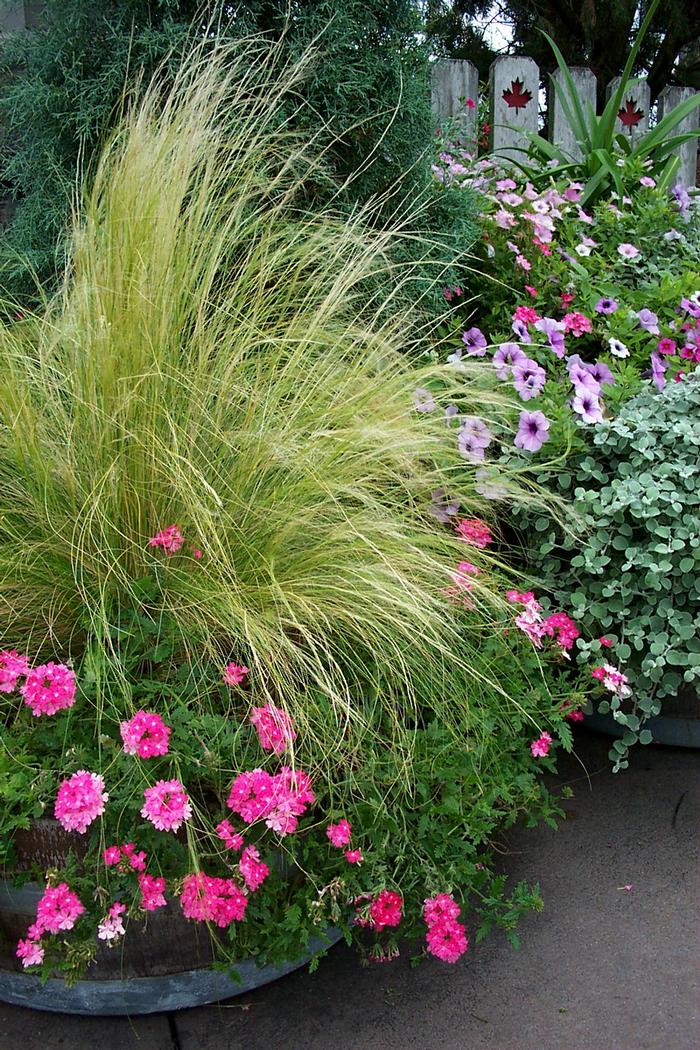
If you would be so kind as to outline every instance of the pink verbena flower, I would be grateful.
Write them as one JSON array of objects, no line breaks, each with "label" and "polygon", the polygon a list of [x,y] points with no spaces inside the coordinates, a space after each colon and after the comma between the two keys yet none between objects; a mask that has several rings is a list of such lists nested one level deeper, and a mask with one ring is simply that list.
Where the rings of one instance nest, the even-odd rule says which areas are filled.
[{"label": "pink verbena flower", "polygon": [[401,895],[395,892],[384,889],[380,891],[369,907],[370,925],[379,931],[386,927],[396,927],[401,923],[403,901]]},{"label": "pink verbena flower", "polygon": [[466,933],[465,927],[453,919],[443,918],[430,925],[426,934],[426,942],[428,951],[433,955],[443,961],[452,964],[456,963],[461,956],[467,951],[469,942]]},{"label": "pink verbena flower", "polygon": [[120,862],[121,856],[121,850],[118,845],[114,845],[106,848],[103,852],[103,859],[106,866],[111,866],[116,865]]},{"label": "pink verbena flower", "polygon": [[359,848],[344,851],[344,857],[349,864],[359,864],[363,862],[364,858],[362,852]]},{"label": "pink verbena flower", "polygon": [[613,646],[613,641],[605,636],[601,636],[598,640],[601,646],[608,648]]},{"label": "pink verbena flower", "polygon": [[140,710],[129,720],[121,723],[120,730],[123,742],[123,749],[125,753],[145,758],[160,756],[168,753],[171,729],[164,723],[162,718],[159,714]]},{"label": "pink verbena flower", "polygon": [[526,604],[535,600],[534,592],[530,591],[526,592],[519,592],[516,590],[508,590],[506,593],[506,599],[510,602],[516,604]]},{"label": "pink verbena flower", "polygon": [[265,863],[261,861],[259,852],[254,846],[248,846],[243,851],[239,863],[239,869],[247,888],[252,892],[256,890],[264,881],[270,873],[270,869]]},{"label": "pink verbena flower", "polygon": [[141,908],[147,911],[153,911],[167,904],[164,894],[166,886],[166,881],[164,877],[155,877],[142,872],[138,877],[138,881],[141,894]]},{"label": "pink verbena flower", "polygon": [[482,520],[474,518],[475,519],[464,519],[456,526],[455,531],[464,541],[478,548],[484,548],[494,541],[489,527]]},{"label": "pink verbena flower", "polygon": [[126,906],[116,900],[110,907],[107,915],[98,926],[98,939],[110,942],[125,934],[125,930],[121,916],[126,910]]},{"label": "pink verbena flower", "polygon": [[232,686],[237,686],[241,684],[250,670],[245,666],[231,662],[226,665],[223,674],[223,680],[225,684]]},{"label": "pink verbena flower", "polygon": [[241,921],[244,917],[247,904],[247,897],[239,887],[231,880],[208,876],[203,872],[185,876],[181,896],[181,907],[186,918],[198,921],[211,921],[221,928],[225,928],[235,921]]},{"label": "pink verbena flower", "polygon": [[593,668],[591,673],[593,677],[602,682],[605,688],[615,695],[623,699],[631,695],[631,690],[628,685],[628,677],[613,666],[609,664],[605,664],[600,667]]},{"label": "pink verbena flower", "polygon": [[260,746],[264,749],[280,754],[297,738],[290,718],[288,714],[271,703],[269,703],[263,707],[254,707],[250,715],[250,720],[258,732]]},{"label": "pink verbena flower", "polygon": [[228,820],[224,819],[216,827],[217,836],[223,841],[226,848],[236,851],[242,848],[244,843],[244,839],[242,835],[234,831],[232,826]]},{"label": "pink verbena flower", "polygon": [[174,524],[160,531],[148,541],[149,546],[162,548],[166,554],[171,555],[175,553],[181,549],[185,541],[178,525]]},{"label": "pink verbena flower", "polygon": [[551,735],[547,732],[543,732],[538,739],[531,742],[530,749],[533,757],[544,757],[548,754],[552,739]]},{"label": "pink verbena flower", "polygon": [[580,636],[580,632],[573,620],[565,612],[557,612],[546,618],[541,624],[540,631],[542,636],[546,635],[552,637],[556,636],[556,640],[564,655],[567,656],[575,640]]},{"label": "pink verbena flower", "polygon": [[578,312],[572,312],[566,314],[563,319],[566,333],[570,333],[577,337],[592,331],[592,323],[586,316]]},{"label": "pink verbena flower", "polygon": [[23,968],[35,965],[39,965],[43,962],[45,951],[38,942],[30,939],[20,939],[17,945],[16,956],[21,959]]},{"label": "pink verbena flower", "polygon": [[445,594],[450,597],[458,596],[460,591],[472,591],[474,584],[470,577],[475,577],[480,575],[480,569],[471,563],[466,561],[460,561],[457,566],[456,570],[449,574],[454,583],[454,587],[449,587],[444,590]]},{"label": "pink verbena flower", "polygon": [[29,665],[27,659],[15,650],[5,650],[0,653],[0,693],[10,693],[15,690],[19,677],[26,675],[29,669]]},{"label": "pink verbena flower", "polygon": [[84,913],[85,909],[76,894],[71,891],[66,883],[62,883],[54,887],[47,887],[37,906],[37,926],[40,930],[52,933],[72,929],[79,916]]},{"label": "pink verbena flower", "polygon": [[60,784],[54,808],[55,816],[65,830],[84,834],[91,823],[104,812],[105,804],[108,800],[108,795],[104,790],[105,784],[102,776],[81,769]]},{"label": "pink verbena flower", "polygon": [[424,901],[423,917],[427,925],[430,926],[436,922],[445,919],[457,919],[460,914],[460,908],[452,896],[446,893],[441,893]]},{"label": "pink verbena flower", "polygon": [[542,628],[542,619],[539,611],[541,607],[538,601],[534,598],[524,604],[524,608],[515,619],[516,626],[526,634],[537,648],[541,648]]},{"label": "pink verbena flower", "polygon": [[301,770],[293,770],[287,767],[283,767],[273,779],[273,804],[266,816],[265,824],[282,836],[295,832],[298,824],[298,817],[303,815],[308,805],[316,801],[311,786],[310,776]]},{"label": "pink verbena flower", "polygon": [[182,784],[176,778],[168,781],[159,780],[154,787],[147,788],[144,792],[145,803],[141,810],[141,815],[152,823],[158,830],[169,831],[177,831],[183,822],[189,820],[192,814],[192,808],[187,794]]},{"label": "pink verbena flower", "polygon": [[512,316],[512,320],[518,320],[526,324],[533,324],[539,320],[539,315],[535,309],[531,307],[522,305],[517,307]]},{"label": "pink verbena flower", "polygon": [[333,846],[340,848],[349,844],[351,836],[352,825],[344,818],[336,824],[329,824],[326,830],[326,834]]},{"label": "pink verbena flower", "polygon": [[274,790],[274,783],[272,775],[260,769],[256,769],[249,772],[243,772],[236,777],[232,785],[227,802],[228,807],[240,815],[245,822],[250,824],[264,816],[269,812],[273,804]]},{"label": "pink verbena flower", "polygon": [[71,707],[75,701],[76,685],[74,672],[65,665],[50,662],[27,672],[26,679],[20,690],[25,702],[31,709],[34,716],[52,715],[60,710]]}]

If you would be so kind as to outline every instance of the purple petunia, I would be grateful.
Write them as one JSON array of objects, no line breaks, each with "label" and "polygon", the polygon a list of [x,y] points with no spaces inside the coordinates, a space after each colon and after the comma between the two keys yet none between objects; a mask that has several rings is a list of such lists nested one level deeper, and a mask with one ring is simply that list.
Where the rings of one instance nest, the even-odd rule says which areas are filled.
[{"label": "purple petunia", "polygon": [[635,314],[639,321],[640,327],[649,333],[655,335],[659,335],[660,331],[658,325],[658,318],[656,314],[647,308],[644,308]]},{"label": "purple petunia", "polygon": [[532,342],[527,326],[523,321],[517,319],[512,322],[512,330],[515,334],[519,342],[529,344],[533,343]]},{"label": "purple petunia", "polygon": [[564,336],[565,326],[563,322],[548,317],[544,317],[535,322],[535,329],[547,336],[548,344],[554,351],[557,357],[562,358],[565,352],[565,341]]},{"label": "purple petunia", "polygon": [[665,372],[668,370],[668,362],[664,361],[662,357],[657,352],[651,352],[651,364],[652,380],[659,391],[663,390],[666,384]]},{"label": "purple petunia", "polygon": [[496,373],[499,379],[504,380],[508,379],[512,372],[513,366],[519,362],[527,359],[526,355],[522,349],[515,343],[502,343],[494,354],[492,359],[492,363],[496,369]]},{"label": "purple petunia", "polygon": [[413,395],[413,402],[415,410],[422,413],[428,413],[434,411],[436,407],[436,403],[431,392],[425,388],[418,388]]},{"label": "purple petunia", "polygon": [[546,371],[535,361],[527,358],[515,365],[513,369],[514,386],[522,400],[526,401],[538,395],[544,387],[546,380]]},{"label": "purple petunia", "polygon": [[574,412],[582,418],[585,423],[594,423],[601,422],[603,418],[600,403],[596,394],[581,387],[577,387],[574,398],[572,400],[571,405]]},{"label": "purple petunia", "polygon": [[491,431],[484,421],[479,416],[467,416],[463,418],[459,433],[463,433],[471,438],[484,449],[493,441],[493,435]]},{"label": "purple petunia", "polygon": [[589,373],[597,382],[600,385],[606,384],[611,385],[615,385],[615,378],[606,363],[600,361],[593,364],[585,364],[584,366]]},{"label": "purple petunia", "polygon": [[595,306],[595,311],[601,314],[609,315],[615,312],[618,308],[618,304],[616,300],[606,297],[600,298]]},{"label": "purple petunia", "polygon": [[431,503],[428,508],[428,513],[438,521],[444,524],[448,524],[454,516],[458,513],[460,505],[460,500],[447,501],[444,490],[440,489],[435,491],[431,495]]},{"label": "purple petunia", "polygon": [[515,447],[531,452],[537,452],[550,437],[549,431],[550,423],[541,411],[532,412],[522,411],[519,418],[519,426],[514,441]]},{"label": "purple petunia", "polygon": [[478,327],[473,327],[468,330],[463,332],[462,339],[467,349],[467,353],[472,356],[482,356],[486,353],[487,339]]}]

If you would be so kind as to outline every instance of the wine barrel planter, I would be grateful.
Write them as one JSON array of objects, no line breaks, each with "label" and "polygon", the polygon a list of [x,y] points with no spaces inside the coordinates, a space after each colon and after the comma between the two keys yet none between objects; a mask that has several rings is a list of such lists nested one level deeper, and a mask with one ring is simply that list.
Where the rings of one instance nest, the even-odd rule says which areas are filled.
[{"label": "wine barrel planter", "polygon": [[[688,689],[681,691],[677,697],[663,700],[662,709],[663,713],[648,720],[643,726],[652,733],[654,744],[679,747],[700,748],[700,698],[694,690]],[[592,729],[620,739],[626,730],[609,714],[594,714],[586,716],[586,724]]]},{"label": "wine barrel planter", "polygon": [[[96,957],[89,965],[85,978],[69,986],[62,979],[51,979],[42,984],[39,978],[24,972],[15,954],[16,944],[34,918],[43,887],[31,882],[17,888],[9,879],[0,879],[0,1001],[51,1012],[96,1015],[133,1015],[175,1010],[211,1003],[251,991],[305,965],[318,953],[340,940],[343,934],[333,927],[319,932],[319,936],[312,939],[304,956],[277,966],[259,966],[252,957],[233,964],[239,980],[212,968],[215,958],[207,926],[186,920],[178,907],[171,904],[150,914],[142,925],[131,923],[123,942],[111,949],[100,941]],[[68,837],[54,821],[37,821],[31,831],[20,833],[14,838],[18,856],[17,870],[25,869],[30,858],[45,868],[60,865]],[[74,847],[74,835],[69,842]]]}]

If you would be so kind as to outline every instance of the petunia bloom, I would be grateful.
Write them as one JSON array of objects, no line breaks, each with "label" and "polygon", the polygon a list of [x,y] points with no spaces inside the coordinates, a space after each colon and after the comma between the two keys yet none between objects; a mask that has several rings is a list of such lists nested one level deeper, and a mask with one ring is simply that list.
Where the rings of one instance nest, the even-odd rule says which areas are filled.
[{"label": "petunia bloom", "polygon": [[514,441],[515,446],[523,450],[536,453],[550,437],[549,431],[550,423],[541,411],[532,412],[522,411],[519,418],[519,426]]}]

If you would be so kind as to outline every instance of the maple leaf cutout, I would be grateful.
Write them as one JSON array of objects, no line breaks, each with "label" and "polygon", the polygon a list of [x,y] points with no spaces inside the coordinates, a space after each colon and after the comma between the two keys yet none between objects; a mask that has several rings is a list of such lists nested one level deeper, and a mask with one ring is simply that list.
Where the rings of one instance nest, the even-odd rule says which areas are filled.
[{"label": "maple leaf cutout", "polygon": [[644,115],[643,111],[637,107],[636,101],[632,98],[628,98],[625,103],[624,107],[619,110],[617,115],[624,127],[633,127],[641,121]]},{"label": "maple leaf cutout", "polygon": [[532,100],[532,94],[527,90],[523,90],[523,83],[520,79],[516,79],[511,82],[511,89],[504,89],[502,96],[508,107],[515,109],[517,114],[518,109],[523,108]]}]

